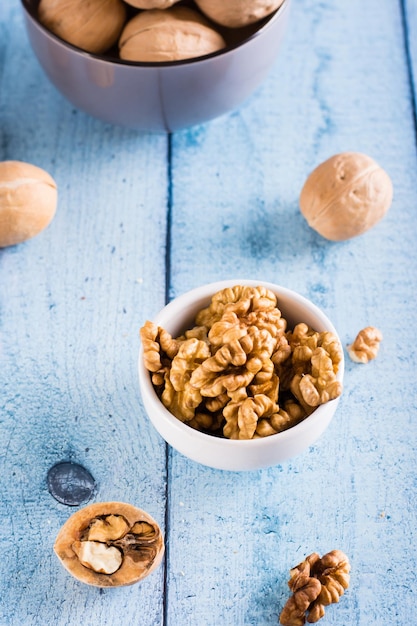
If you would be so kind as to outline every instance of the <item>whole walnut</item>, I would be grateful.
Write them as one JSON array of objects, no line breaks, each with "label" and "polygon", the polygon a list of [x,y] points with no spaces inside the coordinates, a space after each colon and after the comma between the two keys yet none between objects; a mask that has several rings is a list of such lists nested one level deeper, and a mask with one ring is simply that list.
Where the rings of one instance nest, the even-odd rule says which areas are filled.
[{"label": "whole walnut", "polygon": [[41,23],[52,32],[69,43],[91,53],[102,53],[112,47],[117,41],[127,18],[126,7],[122,0],[41,0],[38,9],[38,16]]},{"label": "whole walnut", "polygon": [[226,46],[223,37],[212,28],[204,17],[191,8],[180,6],[175,6],[169,9],[161,10],[156,9],[142,12],[133,17],[125,26],[119,40],[119,51],[121,59],[145,62],[155,62],[179,60],[202,56],[219,50]]},{"label": "whole walnut", "polygon": [[195,0],[197,5],[203,13],[215,22],[223,26],[231,28],[238,28],[252,24],[271,14],[280,7],[284,0]]},{"label": "whole walnut", "polygon": [[381,220],[391,206],[393,194],[393,187],[389,176],[372,158],[364,154],[353,152],[346,152],[333,156],[319,165],[308,177],[302,189],[299,202],[301,211],[310,226],[325,238],[334,241],[346,240],[362,234]]},{"label": "whole walnut", "polygon": [[34,165],[18,161],[5,161],[0,163],[0,247],[15,245],[35,236],[48,226],[55,214],[57,203],[57,185],[51,176],[44,170]]}]

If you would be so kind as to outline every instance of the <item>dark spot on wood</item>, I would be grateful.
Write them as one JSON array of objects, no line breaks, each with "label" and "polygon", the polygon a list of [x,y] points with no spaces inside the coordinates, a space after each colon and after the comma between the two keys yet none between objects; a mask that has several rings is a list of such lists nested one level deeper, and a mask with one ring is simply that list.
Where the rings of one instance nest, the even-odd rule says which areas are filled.
[{"label": "dark spot on wood", "polygon": [[95,480],[88,470],[76,463],[65,461],[57,464],[50,468],[47,475],[47,479],[48,489],[51,495],[60,503],[70,506],[75,506],[87,503],[94,493],[96,488],[96,484]]}]

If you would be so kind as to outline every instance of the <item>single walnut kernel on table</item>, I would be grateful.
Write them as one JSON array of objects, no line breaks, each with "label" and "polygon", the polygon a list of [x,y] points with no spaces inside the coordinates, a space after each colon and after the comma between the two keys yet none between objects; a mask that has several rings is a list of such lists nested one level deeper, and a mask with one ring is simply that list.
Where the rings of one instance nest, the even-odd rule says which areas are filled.
[{"label": "single walnut kernel on table", "polygon": [[85,583],[100,587],[112,587],[130,585],[139,581],[151,573],[161,562],[164,552],[164,541],[158,525],[147,513],[129,504],[118,502],[92,504],[80,510],[70,517],[61,529],[55,542],[54,549],[63,566],[76,578]]},{"label": "single walnut kernel on table", "polygon": [[292,595],[286,603],[280,615],[279,621],[282,626],[303,626],[306,622],[315,623],[325,615],[325,607],[333,603],[337,603],[349,585],[350,577],[350,564],[346,555],[341,550],[333,550],[320,558],[317,553],[313,553],[298,565],[290,570],[290,578],[288,582]]},{"label": "single walnut kernel on table", "polygon": [[380,343],[383,338],[382,334],[376,327],[368,326],[360,331],[356,337],[353,343],[348,346],[347,349],[349,355],[352,360],[358,363],[367,363],[371,360],[376,358],[379,350]]},{"label": "single walnut kernel on table", "polygon": [[164,329],[148,320],[140,330],[145,367],[150,371],[152,382],[164,406],[181,421],[198,430],[231,439],[254,439],[272,435],[292,427],[308,416],[320,405],[340,396],[343,387],[336,376],[342,359],[342,348],[336,336],[330,332],[318,332],[301,322],[290,330],[278,307],[277,298],[268,288],[236,285],[217,292],[212,298],[209,306],[197,313],[194,327],[185,331],[182,336],[174,338]]}]

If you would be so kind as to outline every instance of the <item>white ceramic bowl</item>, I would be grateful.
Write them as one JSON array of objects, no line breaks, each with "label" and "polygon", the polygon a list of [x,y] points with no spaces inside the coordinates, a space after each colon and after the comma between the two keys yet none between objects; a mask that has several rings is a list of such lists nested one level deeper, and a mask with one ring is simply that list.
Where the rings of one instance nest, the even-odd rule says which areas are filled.
[{"label": "white ceramic bowl", "polygon": [[[175,449],[192,460],[213,468],[233,471],[254,470],[276,465],[297,455],[313,444],[327,428],[338,406],[339,398],[322,405],[300,423],[285,431],[268,437],[251,440],[231,440],[200,432],[181,422],[166,409],[160,400],[152,384],[150,374],[144,365],[143,354],[141,346],[138,361],[140,387],[143,402],[150,420],[161,436]],[[262,281],[236,279],[208,284],[192,290],[178,297],[163,308],[153,321],[170,332],[174,336],[178,336],[186,329],[192,327],[194,318],[198,311],[209,305],[212,296],[222,289],[236,285],[264,286],[276,294],[279,307],[290,328],[303,321],[319,332],[331,331],[339,338],[336,330],[325,314],[314,304],[299,294],[281,286]],[[344,362],[343,357],[336,379],[343,382]]]}]

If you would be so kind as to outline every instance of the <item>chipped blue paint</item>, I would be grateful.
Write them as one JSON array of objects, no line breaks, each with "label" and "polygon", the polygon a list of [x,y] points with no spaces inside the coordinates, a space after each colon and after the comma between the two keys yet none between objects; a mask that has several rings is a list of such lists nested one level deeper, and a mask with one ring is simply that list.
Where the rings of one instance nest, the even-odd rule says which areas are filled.
[{"label": "chipped blue paint", "polygon": [[[0,251],[0,495],[1,499],[0,626],[118,626],[273,626],[288,595],[287,570],[312,551],[345,550],[352,562],[352,585],[338,605],[328,608],[322,624],[405,626],[415,613],[416,575],[409,549],[416,543],[416,345],[417,233],[416,71],[417,12],[414,0],[293,1],[290,29],[281,54],[269,78],[239,110],[206,124],[165,137],[107,126],[74,109],[50,86],[29,49],[18,2],[2,0],[0,18],[0,160],[19,159],[43,166],[56,178],[60,192],[58,213],[48,230],[25,244]],[[264,279],[293,288],[320,305],[336,325],[345,345],[367,324],[378,326],[385,335],[378,359],[365,367],[346,361],[345,389],[335,419],[321,439],[305,453],[281,466],[247,474],[221,472],[198,466],[169,449],[149,425],[140,400],[136,371],[139,326],[170,298],[200,284],[233,276]],[[51,550],[57,532],[72,510],[50,497],[47,484],[47,470],[60,460],[81,463],[97,481],[94,500],[124,499],[149,511],[161,524],[167,539],[166,563],[141,584],[125,589],[99,591],[76,582],[62,568]],[[327,242],[309,228],[298,210],[298,194],[307,175],[321,160],[344,149],[368,152],[392,175],[395,192],[393,206],[383,221],[362,237],[338,244]]]}]

